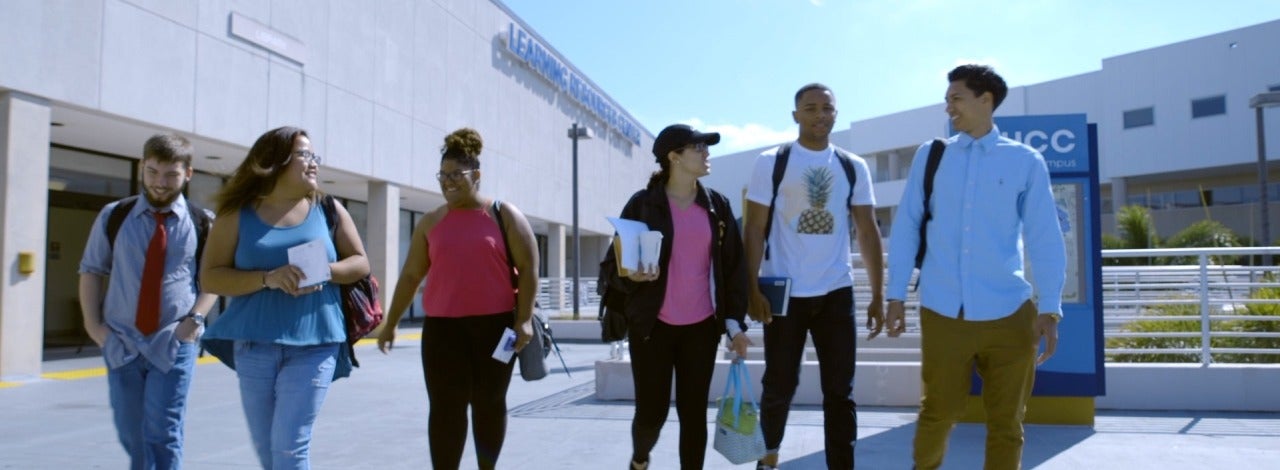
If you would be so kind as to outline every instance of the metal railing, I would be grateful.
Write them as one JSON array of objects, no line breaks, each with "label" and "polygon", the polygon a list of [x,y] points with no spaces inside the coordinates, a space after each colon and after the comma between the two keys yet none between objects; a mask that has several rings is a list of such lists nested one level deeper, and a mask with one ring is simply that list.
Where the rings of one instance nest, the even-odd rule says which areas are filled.
[{"label": "metal railing", "polygon": [[[1266,362],[1280,362],[1280,266],[1215,265],[1223,257],[1249,257],[1266,254],[1280,255],[1280,247],[1247,247],[1243,248],[1193,248],[1138,250],[1102,250],[1103,259],[1165,259],[1196,260],[1195,264],[1146,266],[1104,266],[1102,270],[1102,328],[1107,345],[1104,349],[1107,362],[1185,362],[1197,360],[1203,364],[1235,359],[1230,355],[1258,355],[1277,358]],[[540,280],[539,302],[544,310],[559,311],[562,317],[572,312],[572,279],[545,278]],[[595,279],[582,279],[580,319],[595,319],[599,304]],[[863,274],[859,257],[854,254],[856,308],[860,318],[870,295],[870,288]],[[915,292],[909,292],[906,300],[908,336],[919,335],[918,299]],[[1185,327],[1178,328],[1179,324],[1197,322],[1199,329]],[[858,327],[865,337],[865,326],[859,320]]]}]

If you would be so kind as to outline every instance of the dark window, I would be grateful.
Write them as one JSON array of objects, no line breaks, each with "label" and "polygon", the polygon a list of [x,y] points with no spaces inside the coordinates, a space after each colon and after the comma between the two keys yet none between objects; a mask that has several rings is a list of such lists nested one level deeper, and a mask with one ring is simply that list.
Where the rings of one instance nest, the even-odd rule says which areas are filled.
[{"label": "dark window", "polygon": [[1148,108],[1137,109],[1123,112],[1123,124],[1125,129],[1135,128],[1139,127],[1150,126],[1154,124],[1154,107],[1146,107]]},{"label": "dark window", "polygon": [[1226,107],[1225,96],[1217,96],[1215,97],[1205,98],[1193,100],[1191,103],[1192,118],[1198,118],[1226,114]]},{"label": "dark window", "polygon": [[1273,85],[1269,87],[1268,90],[1272,92],[1280,91],[1280,85]]}]

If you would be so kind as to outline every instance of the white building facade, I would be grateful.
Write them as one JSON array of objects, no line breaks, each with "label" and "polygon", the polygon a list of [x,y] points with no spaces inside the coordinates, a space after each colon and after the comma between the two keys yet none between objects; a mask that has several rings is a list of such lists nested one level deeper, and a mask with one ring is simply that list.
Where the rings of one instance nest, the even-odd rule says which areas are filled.
[{"label": "white building facade", "polygon": [[[1264,92],[1280,90],[1280,20],[1104,59],[1100,70],[1033,85],[1013,87],[996,116],[1086,114],[1088,123],[1097,124],[1103,233],[1114,233],[1114,212],[1125,205],[1141,205],[1150,208],[1158,234],[1165,238],[1208,216],[1253,241],[1260,238],[1260,221],[1255,110],[1249,107],[1250,98]],[[833,142],[866,158],[876,182],[877,215],[886,238],[916,149],[930,139],[946,134],[948,120],[942,103],[854,122],[846,129],[832,134]],[[1269,159],[1267,181],[1272,242],[1280,235],[1280,164],[1280,109],[1265,111],[1265,132]],[[759,149],[715,158],[708,184],[729,194],[741,194]],[[855,90],[834,90],[842,103],[857,103]],[[936,92],[941,97],[948,84],[939,76]]]},{"label": "white building facade", "polygon": [[[655,167],[648,153],[654,136],[499,1],[442,1],[270,0],[237,2],[146,0],[103,0],[70,2],[0,1],[0,260],[0,379],[38,376],[43,349],[51,343],[84,343],[76,290],[78,262],[94,217],[104,203],[138,192],[138,160],[144,140],[157,132],[176,132],[191,139],[197,153],[188,197],[206,203],[262,132],[285,124],[305,128],[324,160],[321,167],[322,190],[341,198],[356,219],[384,293],[393,291],[417,217],[443,203],[435,177],[444,136],[460,127],[475,127],[484,138],[481,193],[514,203],[528,216],[539,239],[544,279],[570,278],[578,260],[582,278],[593,277],[611,230],[603,216],[616,213]],[[591,130],[592,138],[577,142],[581,260],[572,255],[574,145],[567,132],[575,122]],[[543,292],[544,305],[571,305],[565,285]]]}]

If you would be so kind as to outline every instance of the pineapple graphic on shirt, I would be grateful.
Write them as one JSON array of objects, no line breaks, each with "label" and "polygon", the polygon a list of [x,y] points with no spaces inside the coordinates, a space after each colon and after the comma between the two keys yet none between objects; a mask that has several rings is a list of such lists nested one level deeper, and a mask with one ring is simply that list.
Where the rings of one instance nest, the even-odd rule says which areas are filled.
[{"label": "pineapple graphic on shirt", "polygon": [[803,182],[808,202],[810,207],[804,210],[800,216],[797,232],[801,234],[832,234],[834,227],[834,216],[826,207],[832,191],[833,176],[828,168],[824,166],[816,166],[808,169],[803,175]]}]

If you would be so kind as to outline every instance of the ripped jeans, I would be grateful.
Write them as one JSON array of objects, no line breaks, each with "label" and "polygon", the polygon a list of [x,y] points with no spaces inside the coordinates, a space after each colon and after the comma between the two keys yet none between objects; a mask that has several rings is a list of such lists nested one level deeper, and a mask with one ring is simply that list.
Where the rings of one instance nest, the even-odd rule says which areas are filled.
[{"label": "ripped jeans", "polygon": [[313,425],[332,381],[339,344],[335,343],[307,346],[292,346],[270,343],[235,341],[235,360],[244,412],[255,451],[263,468],[271,470],[309,470],[309,449]]}]

